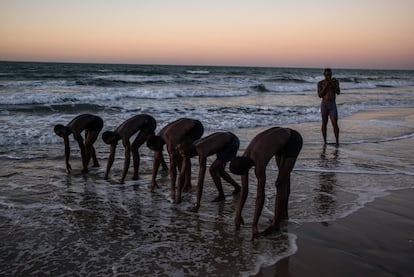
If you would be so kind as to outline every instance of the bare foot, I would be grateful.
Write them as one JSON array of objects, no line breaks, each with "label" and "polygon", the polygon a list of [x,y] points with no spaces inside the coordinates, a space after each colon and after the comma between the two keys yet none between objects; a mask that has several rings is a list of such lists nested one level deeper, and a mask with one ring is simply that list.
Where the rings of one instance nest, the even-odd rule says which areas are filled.
[{"label": "bare foot", "polygon": [[193,206],[193,207],[189,209],[189,211],[194,212],[198,212],[200,206],[196,205]]},{"label": "bare foot", "polygon": [[224,201],[225,200],[225,196],[224,195],[220,195],[216,197],[212,202],[217,202]]},{"label": "bare foot", "polygon": [[275,225],[271,225],[262,232],[259,233],[260,236],[266,236],[274,234],[280,232],[280,227]]},{"label": "bare foot", "polygon": [[236,195],[240,193],[241,189],[240,187],[236,188],[235,188],[232,193],[232,195]]},{"label": "bare foot", "polygon": [[186,186],[183,188],[183,192],[190,192],[192,189],[191,183],[190,185]]}]

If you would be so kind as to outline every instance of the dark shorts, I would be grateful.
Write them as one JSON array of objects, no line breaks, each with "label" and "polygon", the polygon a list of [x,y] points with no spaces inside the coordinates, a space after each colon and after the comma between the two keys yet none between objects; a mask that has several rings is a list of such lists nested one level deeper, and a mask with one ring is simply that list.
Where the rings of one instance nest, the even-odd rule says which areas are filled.
[{"label": "dark shorts", "polygon": [[204,132],[204,128],[201,122],[197,120],[196,120],[195,124],[192,129],[191,129],[187,135],[191,140],[191,142],[193,142],[197,140],[202,137],[202,136]]},{"label": "dark shorts", "polygon": [[231,138],[229,142],[217,153],[217,159],[223,163],[224,164],[225,164],[233,159],[237,154],[237,152],[239,148],[240,143],[239,140],[237,136],[233,134],[231,134]]},{"label": "dark shorts", "polygon": [[87,127],[87,130],[91,131],[100,132],[102,130],[103,126],[103,121],[100,117],[96,116],[93,121],[90,122]]},{"label": "dark shorts", "polygon": [[146,140],[146,138],[150,135],[154,134],[156,127],[156,121],[153,117],[149,116],[147,116],[147,121],[143,127],[141,129],[135,140],[135,141],[140,140]]},{"label": "dark shorts", "polygon": [[153,117],[149,116],[147,116],[147,121],[145,125],[141,130],[141,133],[150,134],[154,134],[156,127],[156,121]]},{"label": "dark shorts", "polygon": [[338,115],[336,103],[333,101],[322,101],[321,104],[320,108],[321,110],[322,120],[327,121],[328,119],[328,117],[330,117],[335,120],[339,119],[338,118]]},{"label": "dark shorts", "polygon": [[296,131],[291,129],[291,135],[287,144],[285,145],[284,150],[282,154],[285,157],[297,158],[302,148],[303,142],[302,136]]}]

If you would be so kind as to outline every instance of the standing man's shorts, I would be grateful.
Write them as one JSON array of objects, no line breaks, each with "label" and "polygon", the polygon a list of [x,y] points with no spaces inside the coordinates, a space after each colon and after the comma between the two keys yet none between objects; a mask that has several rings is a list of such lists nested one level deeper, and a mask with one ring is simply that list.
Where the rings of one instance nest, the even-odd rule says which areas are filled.
[{"label": "standing man's shorts", "polygon": [[323,121],[327,121],[329,117],[335,120],[338,120],[338,115],[336,103],[333,101],[322,101],[321,104],[320,108],[321,108],[322,119]]}]

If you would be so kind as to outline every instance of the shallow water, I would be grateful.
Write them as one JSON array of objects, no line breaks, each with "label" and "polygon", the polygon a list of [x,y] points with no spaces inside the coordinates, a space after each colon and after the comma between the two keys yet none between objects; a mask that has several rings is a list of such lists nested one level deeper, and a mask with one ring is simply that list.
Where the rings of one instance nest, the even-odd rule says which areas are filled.
[{"label": "shallow water", "polygon": [[[8,275],[41,274],[56,276],[65,275],[70,272],[77,276],[126,274],[132,276],[151,276],[167,273],[171,276],[206,275],[232,275],[253,270],[261,263],[274,263],[278,258],[291,254],[294,250],[295,235],[291,234],[283,234],[267,240],[252,244],[250,240],[249,229],[245,228],[240,232],[235,232],[233,224],[234,210],[237,198],[233,198],[230,193],[225,203],[208,203],[214,192],[206,193],[199,213],[192,213],[186,210],[191,206],[191,195],[186,195],[182,205],[172,205],[169,195],[168,178],[161,177],[161,181],[166,184],[161,189],[151,194],[148,185],[150,170],[150,161],[144,162],[142,181],[129,181],[124,185],[120,185],[115,181],[102,181],[102,167],[85,176],[77,173],[66,175],[60,159],[41,158],[30,160],[15,160],[9,169],[3,167],[0,206],[2,210],[1,220],[2,260],[1,273]],[[81,164],[73,162],[73,168]],[[49,150],[60,152],[61,148]],[[7,174],[12,169],[16,172]]]},{"label": "shallow water", "polygon": [[[56,276],[247,276],[297,251],[295,229],[305,222],[320,222],[325,224],[353,213],[369,202],[395,189],[412,188],[414,127],[411,122],[400,119],[352,120],[343,119],[346,115],[370,108],[389,107],[411,107],[414,103],[413,71],[393,72],[343,70],[338,72],[343,90],[338,100],[340,114],[341,146],[322,145],[318,112],[319,100],[313,91],[321,71],[309,69],[199,68],[148,66],[64,65],[49,66],[36,64],[24,65],[21,73],[0,65],[0,138],[0,275],[13,276],[39,275]],[[118,146],[115,162],[111,170],[111,180],[103,180],[109,149],[99,138],[95,145],[101,166],[82,176],[79,150],[71,136],[73,174],[65,174],[62,141],[52,132],[54,124],[69,122],[75,115],[86,112],[97,114],[105,120],[104,130],[113,129],[130,116],[140,113],[149,113],[157,119],[158,129],[178,117],[195,117],[205,124],[206,135],[217,130],[231,130],[240,137],[240,154],[255,135],[269,126],[288,125],[301,133],[305,143],[292,175],[292,189],[289,204],[289,221],[280,234],[251,242],[251,228],[256,188],[254,174],[250,175],[249,196],[243,211],[245,224],[238,233],[234,227],[234,212],[238,198],[231,195],[232,187],[225,184],[226,202],[212,203],[217,194],[211,178],[207,173],[201,207],[197,214],[188,211],[194,202],[194,193],[185,193],[182,205],[173,205],[169,193],[169,179],[164,172],[157,177],[162,189],[151,192],[149,188],[153,154],[144,146],[141,150],[140,180],[131,182],[131,171],[124,186],[118,183],[123,164],[123,148]],[[266,228],[273,216],[276,172],[276,165],[268,165],[265,206],[259,224],[260,231]],[[192,183],[196,185],[197,165],[192,168]],[[258,84],[264,84],[266,91],[256,89]],[[332,141],[330,125],[327,138]]]},{"label": "shallow water", "polygon": [[[206,177],[205,191],[199,213],[193,213],[188,211],[194,201],[194,193],[186,193],[182,204],[176,205],[172,203],[169,193],[169,179],[164,172],[158,176],[162,188],[152,193],[149,188],[152,160],[151,152],[142,148],[142,164],[140,181],[127,181],[124,186],[117,183],[123,163],[120,150],[111,174],[112,180],[103,181],[105,159],[108,151],[101,143],[96,144],[102,167],[93,169],[86,176],[80,173],[79,151],[73,150],[72,165],[74,172],[68,176],[65,172],[61,146],[10,148],[1,152],[0,173],[1,182],[0,195],[1,223],[0,234],[2,245],[0,272],[5,275],[42,275],[65,276],[69,273],[74,276],[104,275],[151,276],[158,275],[181,276],[236,276],[253,274],[262,266],[273,264],[282,258],[293,254],[297,250],[295,228],[303,222],[328,222],[351,214],[376,198],[387,194],[389,190],[412,187],[413,159],[399,153],[388,154],[388,149],[412,142],[413,137],[378,143],[345,144],[338,148],[330,145],[324,146],[315,142],[305,144],[292,177],[292,189],[289,207],[290,221],[281,234],[251,242],[251,228],[255,195],[255,178],[250,174],[250,193],[243,214],[246,223],[238,233],[233,226],[237,197],[231,196],[231,187],[225,184],[226,201],[222,203],[209,202],[217,195],[210,177]],[[269,164],[266,200],[259,227],[263,229],[269,224],[273,214],[274,197],[275,165]],[[193,185],[197,174],[198,166],[193,166]],[[248,141],[249,134],[245,131],[243,138]],[[260,130],[250,130],[254,133]]]}]

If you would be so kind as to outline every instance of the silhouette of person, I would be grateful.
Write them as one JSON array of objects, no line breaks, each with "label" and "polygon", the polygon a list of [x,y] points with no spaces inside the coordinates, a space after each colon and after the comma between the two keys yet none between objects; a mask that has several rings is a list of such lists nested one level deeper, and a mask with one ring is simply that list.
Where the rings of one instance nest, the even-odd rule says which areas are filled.
[{"label": "silhouette of person", "polygon": [[[65,126],[60,124],[54,125],[54,131],[58,136],[63,138],[64,142],[65,149],[64,154],[65,152],[66,173],[70,173],[72,170],[71,166],[69,162],[70,152],[69,135],[73,134],[74,139],[77,141],[80,148],[83,168],[82,173],[88,173],[88,166],[91,156],[93,160],[93,166],[98,168],[99,164],[96,155],[95,149],[93,146],[99,134],[103,127],[103,120],[98,116],[90,114],[82,114],[77,116]],[[85,130],[85,143],[81,134]]]},{"label": "silhouette of person", "polygon": [[[139,176],[138,176],[140,161],[139,148],[147,139],[151,135],[153,135],[156,128],[156,120],[151,116],[146,114],[142,114],[129,118],[113,131],[107,131],[102,134],[103,141],[110,146],[110,152],[105,175],[105,179],[107,179],[114,160],[116,148],[119,140],[122,140],[122,143],[125,149],[125,155],[124,166],[121,178],[119,183],[123,184],[129,168],[131,152],[132,152],[134,170],[132,179],[137,180]],[[138,133],[131,145],[130,138],[137,133]]]},{"label": "silhouette of person", "polygon": [[[193,119],[185,118],[181,118],[168,124],[159,132],[157,136],[152,136],[147,139],[147,146],[154,151],[154,159],[152,176],[151,189],[153,190],[159,187],[156,181],[156,177],[162,158],[162,153],[164,144],[166,145],[170,164],[169,171],[171,182],[170,188],[172,197],[175,203],[176,189],[177,167],[180,172],[182,161],[176,147],[183,139],[187,138],[192,142],[193,142],[201,137],[204,131],[204,127],[200,121]],[[188,191],[191,187],[191,166],[189,158],[186,162],[187,162],[184,183],[184,190]]]},{"label": "silhouette of person", "polygon": [[[281,221],[288,218],[288,201],[290,193],[290,175],[292,171],[303,144],[302,136],[296,131],[288,128],[274,127],[261,132],[254,137],[246,149],[243,155],[233,159],[230,164],[230,169],[232,173],[241,175],[241,195],[238,202],[235,221],[236,229],[240,230],[240,223],[244,224],[242,216],[242,210],[248,194],[248,173],[251,167],[255,166],[255,173],[257,180],[257,193],[253,225],[252,240],[260,236],[258,235],[267,235],[279,230]],[[278,168],[278,174],[275,186],[277,190],[275,202],[275,211],[272,223],[265,231],[259,234],[258,229],[258,221],[263,208],[265,198],[266,168],[270,160],[274,155]]]},{"label": "silhouette of person", "polygon": [[317,85],[318,95],[322,99],[320,109],[321,107],[322,125],[321,129],[325,145],[327,142],[327,128],[328,118],[330,118],[333,128],[336,141],[336,145],[339,145],[339,134],[338,117],[338,113],[336,103],[336,95],[340,95],[340,90],[339,81],[332,77],[332,71],[330,68],[326,68],[324,71],[325,80],[319,81]]},{"label": "silhouette of person", "polygon": [[225,200],[225,197],[222,185],[221,178],[222,178],[234,187],[233,195],[240,191],[240,187],[237,183],[225,170],[226,163],[232,160],[236,155],[239,148],[239,140],[237,136],[230,132],[217,132],[199,139],[192,143],[188,140],[181,143],[177,146],[179,153],[184,160],[184,164],[181,170],[178,181],[179,186],[178,189],[177,203],[181,202],[181,192],[180,183],[182,185],[181,178],[183,178],[186,171],[187,160],[198,155],[199,159],[199,171],[197,197],[196,205],[191,210],[195,212],[199,210],[203,189],[204,180],[206,169],[207,157],[216,154],[217,156],[216,160],[212,163],[209,169],[212,178],[219,194],[212,202],[217,202]]}]

